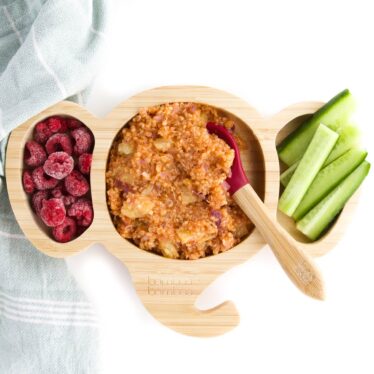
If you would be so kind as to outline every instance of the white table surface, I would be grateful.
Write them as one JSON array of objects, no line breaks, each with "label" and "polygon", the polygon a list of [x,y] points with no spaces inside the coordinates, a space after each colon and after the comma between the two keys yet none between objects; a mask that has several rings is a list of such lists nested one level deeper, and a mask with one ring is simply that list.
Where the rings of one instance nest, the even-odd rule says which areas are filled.
[{"label": "white table surface", "polygon": [[[326,100],[348,86],[355,95],[360,105],[357,117],[363,132],[366,147],[374,156],[374,134],[373,105],[374,69],[373,46],[374,25],[369,1],[242,1],[196,0],[182,1],[129,0],[115,2],[115,10],[107,37],[106,54],[88,105],[89,109],[98,116],[104,116],[117,104],[133,94],[155,86],[178,84],[206,85],[229,91],[245,99],[265,115],[269,115],[292,103],[305,100]],[[182,336],[161,325],[145,310],[134,291],[127,269],[98,245],[68,260],[68,265],[97,308],[101,321],[101,355],[104,374],[157,372],[165,374],[202,373],[324,373],[353,372],[363,374],[374,372],[374,292],[373,197],[374,183],[374,169],[363,187],[360,205],[345,236],[332,252],[317,261],[327,284],[327,301],[319,302],[304,296],[292,285],[267,247],[244,264],[233,269],[217,279],[199,300],[199,306],[207,308],[229,299],[234,301],[241,315],[240,326],[223,336],[203,339]]]}]

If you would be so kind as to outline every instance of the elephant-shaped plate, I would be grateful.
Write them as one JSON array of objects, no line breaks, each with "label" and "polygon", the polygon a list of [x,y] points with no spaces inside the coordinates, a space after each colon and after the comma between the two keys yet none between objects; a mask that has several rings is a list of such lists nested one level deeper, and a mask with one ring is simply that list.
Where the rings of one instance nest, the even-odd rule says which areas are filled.
[{"label": "elephant-shaped plate", "polygon": [[[140,249],[119,235],[114,227],[107,207],[105,174],[108,156],[112,143],[120,129],[143,108],[170,102],[192,102],[206,104],[217,108],[235,120],[235,129],[245,144],[241,152],[244,168],[253,187],[270,210],[276,215],[279,192],[279,176],[281,169],[275,146],[305,119],[324,104],[320,102],[304,102],[293,105],[268,118],[263,117],[244,101],[228,93],[213,88],[194,86],[172,86],[152,89],[136,95],[123,102],[104,118],[97,118],[79,105],[64,101],[47,109],[29,120],[12,132],[8,144],[6,162],[6,178],[10,202],[18,222],[24,233],[37,249],[50,256],[62,258],[78,253],[94,243],[101,243],[129,269],[136,291],[149,312],[163,324],[181,333],[196,336],[213,336],[227,332],[239,324],[239,315],[232,301],[227,301],[209,310],[201,311],[194,306],[196,299],[211,282],[232,267],[247,260],[267,243],[254,227],[246,239],[230,250],[221,254],[191,261],[168,259]],[[77,118],[90,128],[95,138],[91,176],[91,189],[94,212],[94,219],[90,227],[79,238],[67,243],[59,243],[51,239],[39,223],[28,202],[28,198],[22,187],[23,151],[25,142],[29,139],[35,124],[51,115],[63,115]],[[343,233],[357,202],[357,193],[349,202],[326,234],[318,241],[311,243],[296,231],[294,223],[278,212],[278,219],[291,235],[301,242],[304,249],[312,256],[322,255],[334,247]]]}]

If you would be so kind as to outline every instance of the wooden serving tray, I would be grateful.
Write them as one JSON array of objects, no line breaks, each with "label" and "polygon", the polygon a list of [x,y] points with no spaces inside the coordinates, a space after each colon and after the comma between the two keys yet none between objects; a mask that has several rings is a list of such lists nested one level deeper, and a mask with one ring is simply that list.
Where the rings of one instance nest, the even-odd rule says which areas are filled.
[{"label": "wooden serving tray", "polygon": [[[107,206],[105,175],[107,160],[111,145],[118,132],[141,108],[171,102],[190,102],[203,103],[219,108],[236,121],[236,130],[248,146],[241,153],[244,166],[250,181],[267,206],[276,214],[279,192],[279,181],[280,167],[275,145],[300,124],[305,117],[316,111],[323,103],[319,102],[304,102],[293,105],[269,118],[264,118],[244,101],[230,94],[213,88],[193,86],[175,86],[157,88],[140,93],[123,102],[104,118],[97,118],[79,105],[69,102],[62,102],[49,108],[29,120],[12,132],[8,145],[6,161],[6,178],[11,205],[20,226],[27,237],[37,249],[50,256],[62,258],[73,255],[87,248],[94,243],[101,243],[129,269],[136,291],[149,312],[163,324],[181,333],[196,336],[213,336],[228,332],[240,322],[236,306],[229,300],[209,310],[201,311],[194,306],[195,300],[210,283],[229,269],[247,260],[264,246],[265,242],[255,228],[245,240],[231,250],[218,255],[192,261],[168,259],[140,249],[120,236],[113,225]],[[48,236],[34,215],[22,186],[23,152],[25,142],[29,139],[35,123],[53,115],[67,115],[79,119],[91,129],[95,137],[91,178],[91,188],[94,211],[94,219],[91,226],[80,237],[69,243],[57,243]],[[342,235],[357,201],[357,194],[349,202],[331,229],[318,242],[308,243],[306,238],[296,232],[294,223],[278,213],[278,218],[282,224],[295,238],[303,243],[303,248],[312,256],[320,256],[332,249]]]}]

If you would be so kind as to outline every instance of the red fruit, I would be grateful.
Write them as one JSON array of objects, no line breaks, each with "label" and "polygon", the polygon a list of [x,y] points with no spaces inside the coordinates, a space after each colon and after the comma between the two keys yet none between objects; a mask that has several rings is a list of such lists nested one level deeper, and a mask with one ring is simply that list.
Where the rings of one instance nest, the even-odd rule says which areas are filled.
[{"label": "red fruit", "polygon": [[72,129],[76,129],[84,125],[83,124],[83,123],[78,120],[74,118],[66,118],[67,122],[67,124],[68,128],[74,130]]},{"label": "red fruit", "polygon": [[61,133],[66,132],[68,128],[66,119],[64,117],[54,116],[53,117],[49,117],[47,120],[47,125],[51,132],[52,133]]},{"label": "red fruit", "polygon": [[73,217],[75,217],[76,223],[80,226],[84,226],[86,227],[90,225],[93,219],[93,212],[92,205],[90,201],[86,199],[79,199],[73,204],[71,206],[68,210],[68,216]]},{"label": "red fruit", "polygon": [[56,198],[61,198],[65,206],[65,207],[69,206],[75,202],[77,198],[68,194],[65,189],[65,188],[63,183],[58,185],[51,191],[51,195]]},{"label": "red fruit", "polygon": [[46,122],[40,122],[35,126],[34,130],[34,134],[33,136],[35,141],[41,144],[44,144],[52,134],[52,132],[48,126]]},{"label": "red fruit", "polygon": [[51,190],[51,195],[56,198],[62,198],[64,195],[64,185],[62,181],[56,186],[56,187]]},{"label": "red fruit", "polygon": [[53,237],[59,242],[63,243],[67,242],[71,240],[75,237],[77,230],[76,224],[74,220],[68,217],[66,217],[64,221],[59,225],[53,228],[52,233]]},{"label": "red fruit", "polygon": [[77,226],[77,230],[76,235],[77,237],[84,233],[88,228],[89,227],[81,226]]},{"label": "red fruit", "polygon": [[26,170],[26,171],[23,172],[23,178],[22,176],[23,185],[25,192],[29,194],[33,193],[35,189],[35,185],[32,177],[31,172]]},{"label": "red fruit", "polygon": [[66,212],[65,207],[61,199],[55,198],[50,199],[46,199],[42,201],[42,206],[40,212],[40,216],[43,221],[46,225],[50,227],[54,227],[60,225],[64,220],[66,216]]},{"label": "red fruit", "polygon": [[56,179],[46,174],[42,166],[39,167],[33,170],[32,175],[34,183],[37,189],[40,190],[52,189],[52,188],[56,187],[59,181]]},{"label": "red fruit", "polygon": [[71,195],[66,195],[64,196],[63,197],[63,201],[65,206],[69,206],[71,205],[75,202],[77,198]]},{"label": "red fruit", "polygon": [[74,148],[74,152],[77,156],[82,154],[85,153],[89,152],[93,144],[93,140],[91,136],[91,134],[87,127],[83,126],[71,131],[71,135],[73,138],[75,142]]},{"label": "red fruit", "polygon": [[43,200],[47,199],[49,195],[48,191],[46,190],[42,190],[44,191],[38,191],[33,194],[32,199],[32,205],[35,212],[39,217],[40,215],[40,211],[42,207],[42,204]]},{"label": "red fruit", "polygon": [[89,174],[91,166],[92,160],[92,154],[87,153],[83,153],[83,154],[79,156],[78,163],[78,167],[81,173],[85,174]]},{"label": "red fruit", "polygon": [[43,121],[38,123],[35,127],[34,132],[34,140],[43,145],[54,133],[62,133],[67,131],[67,122],[65,118],[56,116],[52,116],[54,117],[50,117]]},{"label": "red fruit", "polygon": [[65,152],[55,152],[50,154],[43,167],[45,173],[51,177],[61,180],[71,173],[74,167],[74,159]]},{"label": "red fruit", "polygon": [[66,134],[56,133],[49,138],[46,143],[45,146],[47,153],[50,154],[56,152],[63,151],[70,155],[72,154],[73,147],[72,146],[71,138]]},{"label": "red fruit", "polygon": [[89,191],[89,184],[85,177],[78,171],[77,170],[73,170],[65,179],[64,181],[66,190],[70,195],[80,197],[78,196],[82,196],[85,194]]},{"label": "red fruit", "polygon": [[26,165],[32,167],[36,167],[42,165],[46,159],[46,153],[43,147],[38,143],[35,141],[31,140],[26,142],[24,152],[24,160]]}]

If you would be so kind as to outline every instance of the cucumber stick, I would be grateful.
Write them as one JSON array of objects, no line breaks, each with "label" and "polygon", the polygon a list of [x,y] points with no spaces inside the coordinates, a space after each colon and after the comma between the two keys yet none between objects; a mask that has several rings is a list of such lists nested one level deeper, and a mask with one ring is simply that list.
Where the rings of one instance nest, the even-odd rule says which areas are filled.
[{"label": "cucumber stick", "polygon": [[366,158],[367,152],[356,148],[353,148],[345,153],[334,161],[319,171],[294,213],[293,218],[297,221],[299,220],[320,201],[334,188],[348,175]]},{"label": "cucumber stick", "polygon": [[321,122],[333,130],[336,131],[343,128],[347,123],[355,108],[355,102],[350,92],[346,89],[333,98],[316,112],[278,146],[278,151],[279,157],[283,162],[289,166],[300,159],[312,138],[316,130]]},{"label": "cucumber stick", "polygon": [[299,161],[298,161],[294,163],[280,175],[280,183],[285,187],[287,186],[293,175],[299,163]]},{"label": "cucumber stick", "polygon": [[[358,146],[360,142],[360,132],[357,126],[353,125],[348,125],[337,131],[340,136],[326,161],[325,160],[324,166],[326,166],[333,161],[339,157],[350,149]],[[286,187],[290,180],[297,166],[299,161],[298,161],[293,164],[281,174],[280,179],[281,184]]]},{"label": "cucumber stick", "polygon": [[340,129],[335,130],[339,133],[339,138],[329,156],[325,162],[324,167],[339,157],[343,154],[350,149],[355,147],[359,147],[360,141],[360,133],[359,128],[355,125],[348,125]]},{"label": "cucumber stick", "polygon": [[327,126],[320,124],[294,173],[289,183],[280,198],[278,207],[280,211],[289,216],[292,216],[303,197],[331,151],[339,136],[336,132],[330,130]]},{"label": "cucumber stick", "polygon": [[312,240],[316,240],[334,218],[344,206],[349,199],[358,188],[369,172],[370,164],[366,161],[364,161],[333,190],[298,222],[296,227],[308,237]]}]

